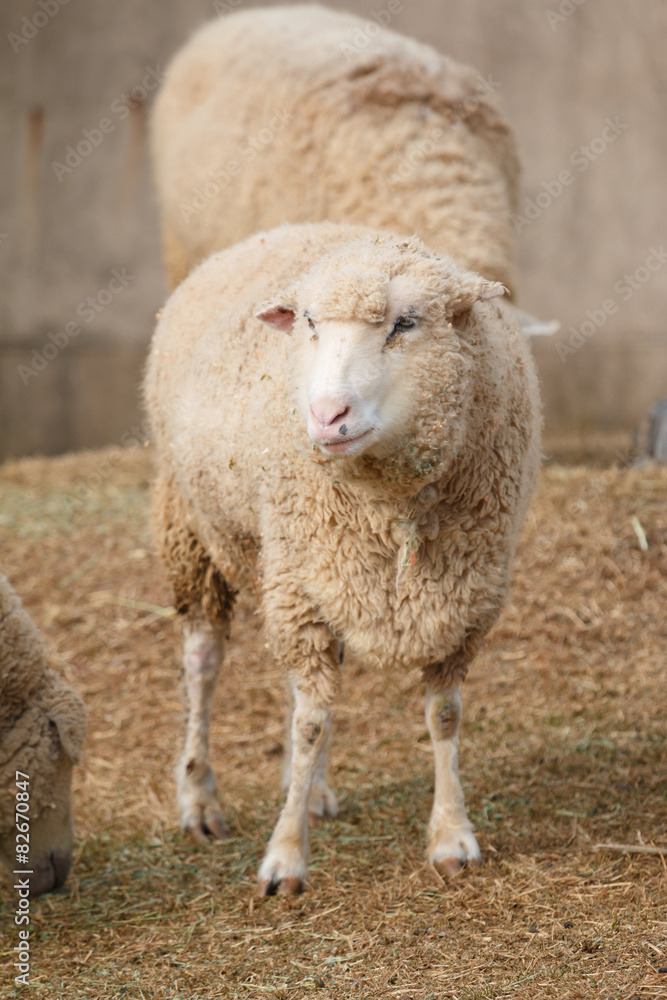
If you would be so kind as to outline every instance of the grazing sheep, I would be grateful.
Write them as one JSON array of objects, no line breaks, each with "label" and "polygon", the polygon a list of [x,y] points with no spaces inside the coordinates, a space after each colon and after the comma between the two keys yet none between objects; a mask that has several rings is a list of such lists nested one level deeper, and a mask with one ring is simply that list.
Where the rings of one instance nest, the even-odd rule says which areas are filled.
[{"label": "grazing sheep", "polygon": [[[80,696],[54,672],[47,668],[47,655],[39,632],[4,575],[0,573],[0,791],[0,861],[12,870],[32,871],[26,876],[32,896],[49,891],[65,883],[71,865],[73,828],[71,801],[72,766],[79,760],[86,729],[86,712]],[[29,830],[24,829],[25,809],[16,807],[27,802]],[[26,855],[22,848],[27,844],[29,864],[23,864],[16,859]],[[29,777],[27,788],[17,772]]]},{"label": "grazing sheep", "polygon": [[276,228],[209,257],[174,293],[162,313],[152,343],[145,389],[159,460],[154,506],[156,535],[175,591],[177,610],[187,615],[184,661],[190,707],[185,750],[177,771],[182,824],[198,839],[225,835],[208,754],[210,709],[237,589],[261,580],[265,626],[274,654],[290,675],[294,699],[290,777],[286,803],[258,875],[263,892],[293,893],[303,887],[308,851],[307,814],[334,815],[337,802],[325,782],[332,704],[338,684],[341,642],[381,669],[423,669],[426,685],[426,720],[434,746],[436,785],[429,840],[429,859],[447,874],[481,857],[466,812],[457,773],[460,687],[470,661],[505,601],[514,546],[538,471],[540,417],[536,376],[526,343],[515,327],[512,310],[486,299],[502,295],[503,288],[430,253],[417,239],[403,241],[378,230],[326,224]]},{"label": "grazing sheep", "polygon": [[451,255],[459,265],[514,288],[512,212],[517,210],[518,163],[512,134],[492,96],[495,86],[472,70],[415,41],[346,13],[313,4],[253,9],[233,13],[204,26],[173,58],[156,101],[152,125],[153,158],[161,212],[166,269],[172,289],[201,259],[260,230],[282,224],[326,221],[369,225],[417,235],[434,251]]}]

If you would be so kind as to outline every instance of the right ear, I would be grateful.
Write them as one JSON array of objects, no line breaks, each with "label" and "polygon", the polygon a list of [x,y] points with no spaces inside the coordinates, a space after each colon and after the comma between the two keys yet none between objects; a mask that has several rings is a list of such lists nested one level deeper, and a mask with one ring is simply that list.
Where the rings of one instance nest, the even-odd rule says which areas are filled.
[{"label": "right ear", "polygon": [[268,325],[286,332],[291,333],[295,320],[295,305],[284,303],[270,305],[257,314],[256,318]]}]

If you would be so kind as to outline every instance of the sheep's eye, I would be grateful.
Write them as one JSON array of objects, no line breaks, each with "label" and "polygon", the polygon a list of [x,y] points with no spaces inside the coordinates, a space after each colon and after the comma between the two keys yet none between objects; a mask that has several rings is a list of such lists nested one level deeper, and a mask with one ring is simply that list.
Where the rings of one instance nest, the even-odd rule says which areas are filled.
[{"label": "sheep's eye", "polygon": [[311,343],[317,342],[318,338],[314,321],[313,320],[307,310],[303,314],[308,323],[308,325],[312,332],[312,335],[310,339]]},{"label": "sheep's eye", "polygon": [[388,343],[395,339],[397,335],[415,327],[417,324],[418,320],[416,316],[409,315],[405,316],[401,315],[396,320],[389,331],[386,341]]}]

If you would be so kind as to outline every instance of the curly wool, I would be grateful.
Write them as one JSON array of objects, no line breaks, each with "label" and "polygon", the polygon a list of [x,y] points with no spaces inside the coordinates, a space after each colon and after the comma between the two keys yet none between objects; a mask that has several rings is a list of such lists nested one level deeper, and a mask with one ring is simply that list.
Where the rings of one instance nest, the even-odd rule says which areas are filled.
[{"label": "curly wool", "polygon": [[[513,549],[539,468],[539,398],[534,367],[525,341],[513,326],[513,314],[497,301],[481,302],[489,283],[428,252],[421,244],[359,227],[319,225],[279,228],[212,256],[177,289],[163,310],[152,344],[145,389],[158,452],[155,531],[172,579],[195,579],[200,561],[187,559],[187,546],[172,544],[161,507],[178,510],[181,524],[221,575],[227,593],[261,579],[265,622],[276,656],[290,668],[321,677],[334,669],[329,660],[332,634],[372,661],[404,669],[419,668],[460,677],[506,600]],[[322,301],[331,315],[356,320],[349,303],[362,302],[366,271],[375,295],[378,275],[406,275],[416,288],[427,288],[423,346],[412,351],[397,393],[416,404],[400,438],[388,442],[384,454],[332,459],[315,450],[299,414],[298,401],[310,336],[301,312],[305,302]],[[281,301],[287,288],[299,308],[293,336],[264,326],[254,318],[266,301]],[[192,585],[193,605],[180,608],[198,614],[200,582]]]},{"label": "curly wool", "polygon": [[[6,577],[0,572],[0,789],[15,789],[15,773],[17,769],[30,776],[30,809],[31,823],[36,823],[44,815],[48,824],[50,804],[63,792],[58,781],[63,749],[68,759],[62,766],[69,782],[71,762],[78,760],[85,735],[86,718],[84,705],[78,694],[55,673],[47,667],[47,654],[40,634]],[[0,842],[13,831],[15,820],[15,799],[3,792],[0,796]],[[34,845],[45,838],[35,830]],[[57,729],[50,725],[50,721],[56,722]]]},{"label": "curly wool", "polygon": [[[155,105],[152,123],[153,159],[161,212],[166,266],[172,288],[210,252],[229,246],[257,231],[281,224],[325,221],[359,224],[417,234],[434,250],[449,254],[462,266],[513,288],[513,232],[510,215],[516,208],[519,169],[512,132],[478,73],[410,39],[385,29],[368,38],[363,18],[312,4],[238,11],[203,26],[172,60]],[[362,49],[356,42],[360,35],[367,40]]]}]

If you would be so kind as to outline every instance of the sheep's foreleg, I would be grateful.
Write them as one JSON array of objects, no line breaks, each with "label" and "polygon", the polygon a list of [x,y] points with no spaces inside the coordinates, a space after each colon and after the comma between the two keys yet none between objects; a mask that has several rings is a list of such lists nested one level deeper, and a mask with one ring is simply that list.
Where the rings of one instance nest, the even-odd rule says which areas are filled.
[{"label": "sheep's foreleg", "polygon": [[433,745],[435,768],[435,791],[433,808],[429,826],[429,838],[428,855],[431,862],[442,875],[455,875],[465,863],[478,864],[482,858],[465,809],[464,798],[458,775],[458,737],[462,711],[460,683],[456,682],[443,686],[427,682],[425,705],[426,721]]},{"label": "sheep's foreleg", "polygon": [[[332,729],[330,716],[324,735],[318,746],[318,753],[308,805],[308,819],[311,824],[316,824],[324,820],[334,818],[339,810],[335,794],[328,786],[327,779],[328,763]],[[292,729],[294,710],[294,695],[292,681],[289,679],[287,686],[287,710],[282,785],[283,791],[287,792],[290,785],[292,762]]]},{"label": "sheep's foreleg", "polygon": [[186,626],[184,645],[184,671],[188,705],[188,717],[184,752],[176,768],[178,804],[181,812],[181,826],[199,842],[206,843],[209,836],[221,840],[227,835],[223,816],[216,798],[216,780],[209,762],[209,733],[212,702],[223,658],[225,627],[215,622],[198,620]]},{"label": "sheep's foreleg", "polygon": [[294,683],[294,706],[291,731],[292,753],[291,773],[286,801],[269,843],[258,874],[261,895],[283,894],[291,896],[304,888],[309,848],[308,837],[308,820],[311,791],[321,761],[326,758],[326,749],[330,733],[332,692],[326,692],[314,685],[304,683],[300,676]]}]

